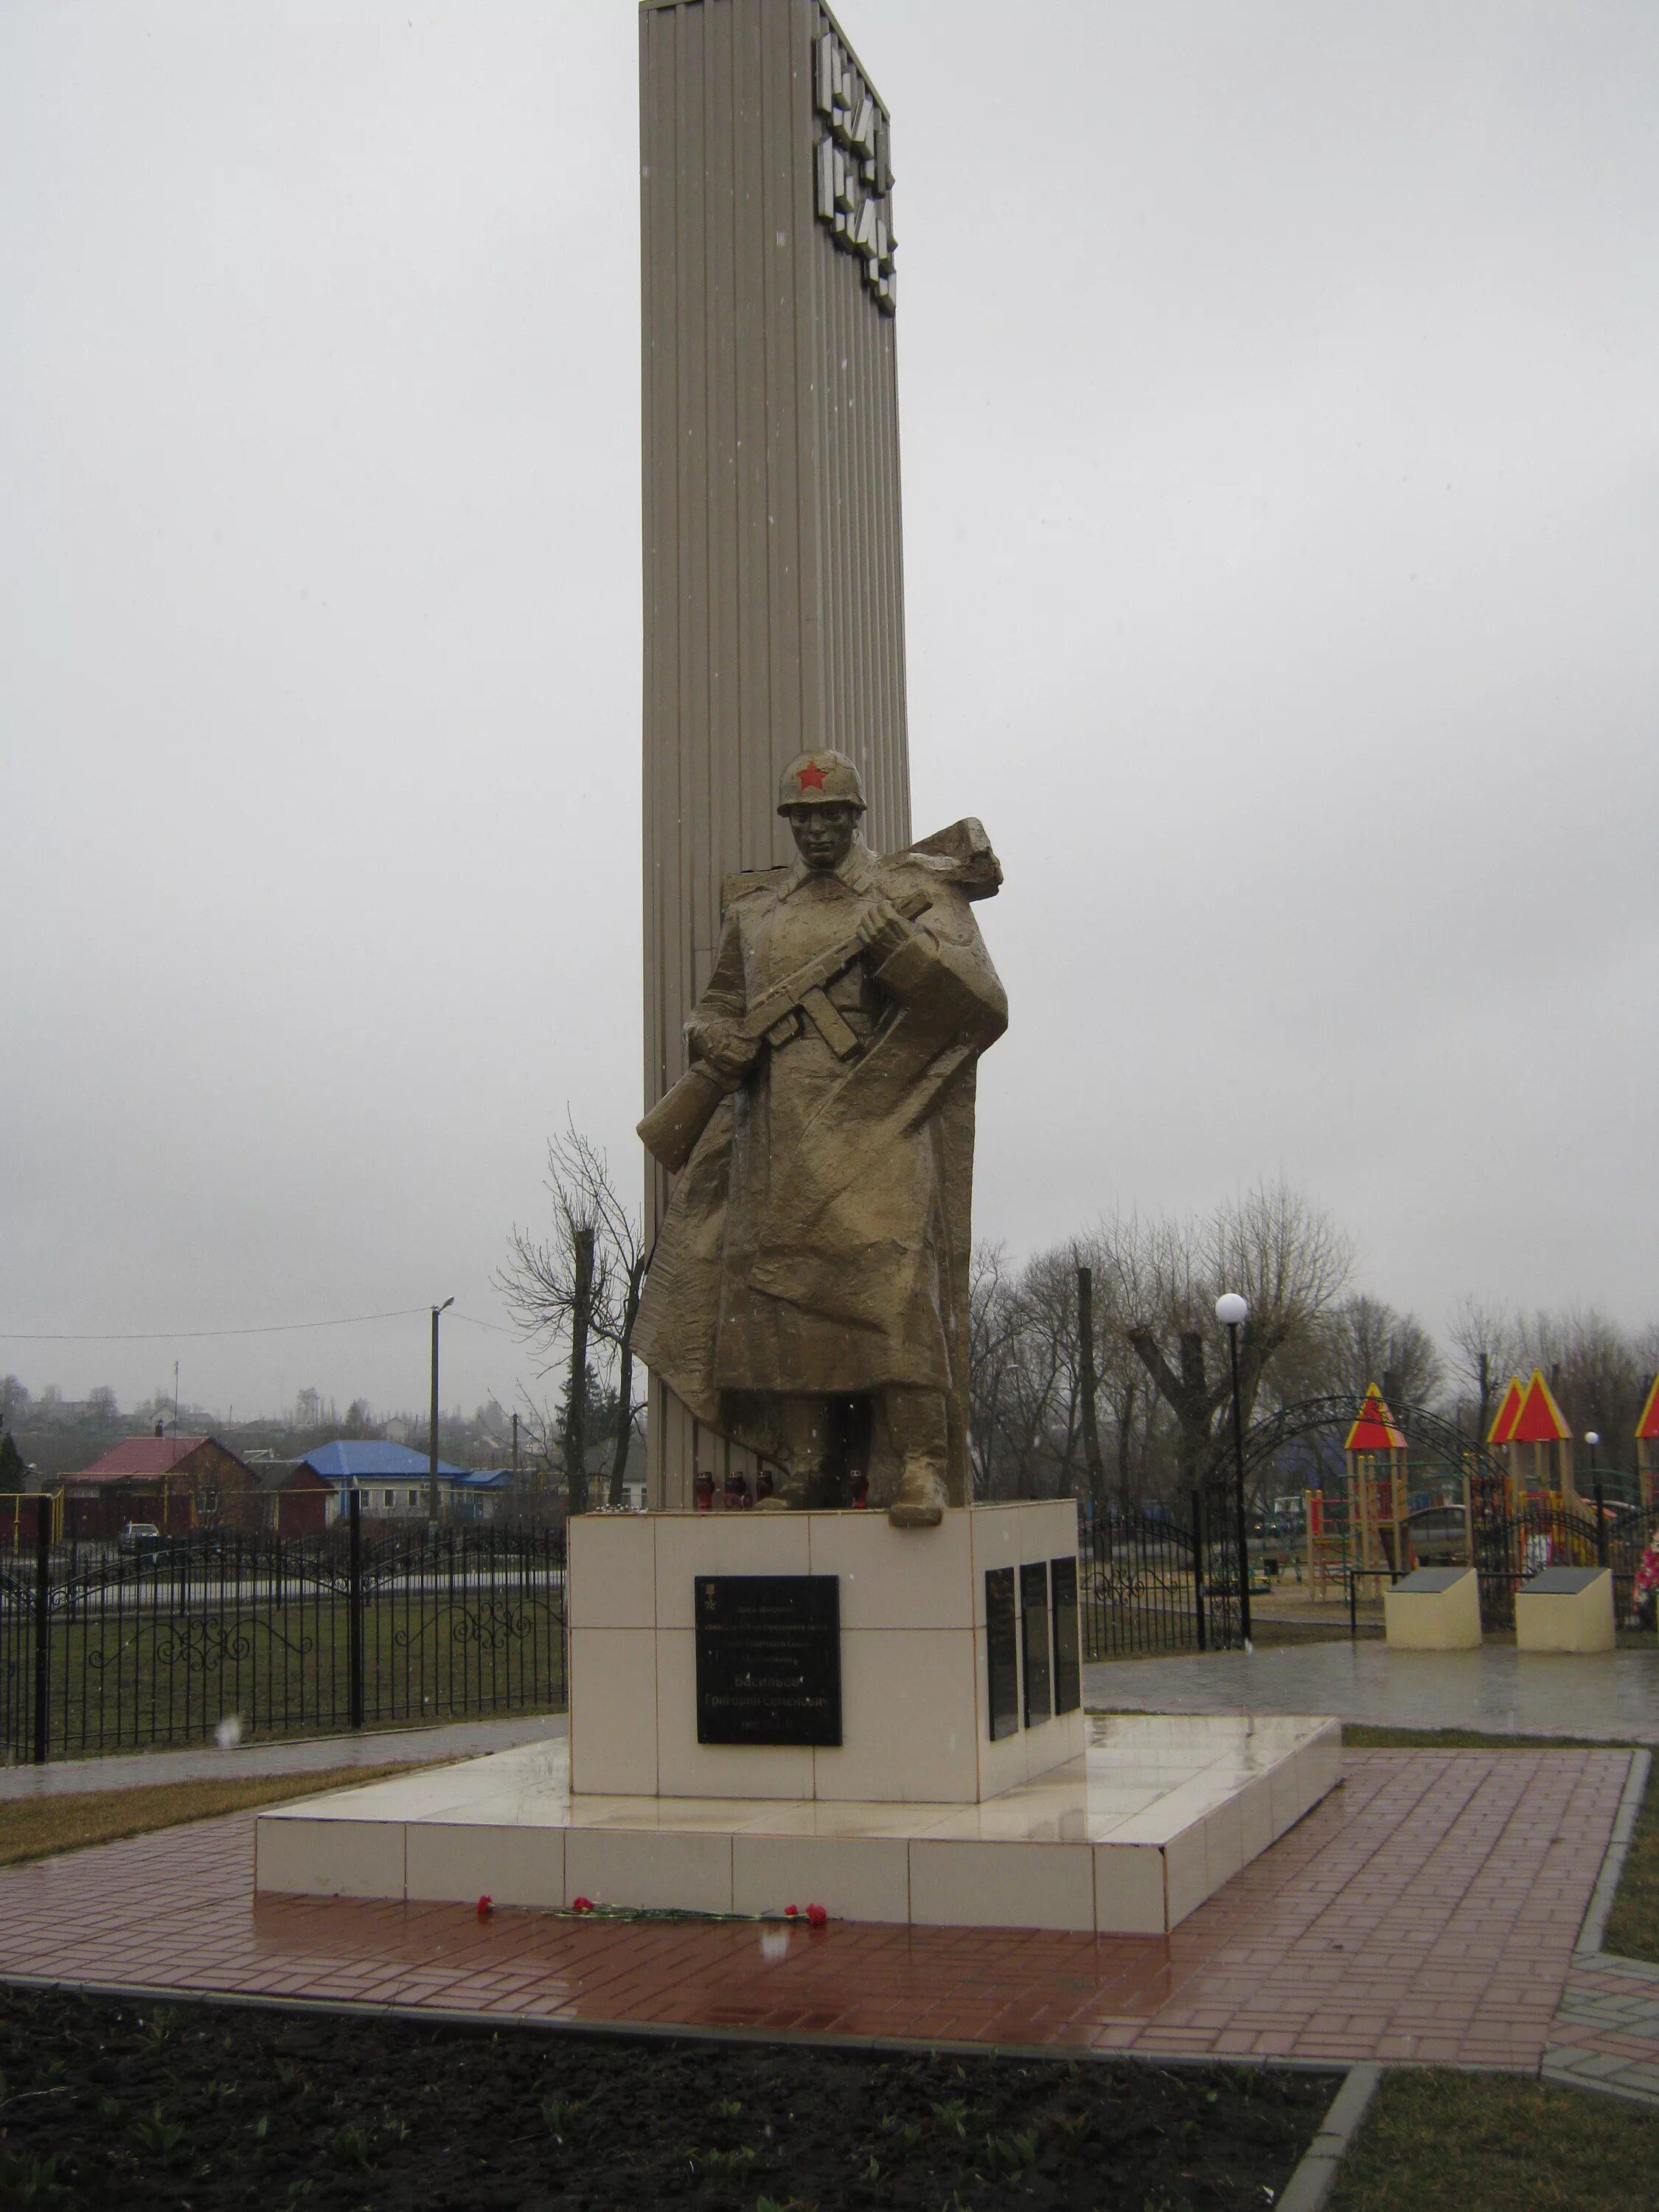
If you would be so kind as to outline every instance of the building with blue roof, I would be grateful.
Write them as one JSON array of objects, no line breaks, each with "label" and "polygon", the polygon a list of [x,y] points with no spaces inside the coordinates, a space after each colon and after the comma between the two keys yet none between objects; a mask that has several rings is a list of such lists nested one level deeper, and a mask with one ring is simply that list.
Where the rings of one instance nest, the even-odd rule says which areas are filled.
[{"label": "building with blue roof", "polygon": [[[313,1449],[296,1463],[308,1468],[331,1487],[331,1521],[345,1510],[344,1498],[354,1490],[360,1493],[360,1513],[382,1518],[424,1518],[427,1513],[429,1463],[426,1453],[383,1439],[339,1439]],[[467,1483],[470,1472],[440,1458],[438,1470],[441,1510],[447,1516],[452,1505],[468,1500],[462,1517],[477,1518]]]}]

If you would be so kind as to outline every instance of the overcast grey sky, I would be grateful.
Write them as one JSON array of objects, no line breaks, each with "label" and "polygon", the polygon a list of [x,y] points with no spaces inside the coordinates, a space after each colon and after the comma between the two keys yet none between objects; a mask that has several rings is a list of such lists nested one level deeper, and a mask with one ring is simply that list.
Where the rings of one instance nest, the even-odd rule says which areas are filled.
[{"label": "overcast grey sky", "polygon": [[[918,831],[976,812],[1003,855],[1006,890],[981,915],[1014,1019],[981,1071],[978,1226],[1024,1252],[1113,1207],[1194,1208],[1283,1170],[1356,1234],[1367,1286],[1440,1325],[1460,1292],[1654,1316],[1658,1055],[1659,12],[1646,0],[1397,0],[1385,7],[846,0],[842,21],[894,112],[913,772]],[[126,1332],[284,1323],[458,1298],[458,1312],[500,1323],[489,1282],[513,1220],[538,1218],[544,1136],[569,1111],[637,1176],[639,680],[636,28],[631,0],[15,1],[0,12],[1,1331]],[[427,1330],[419,1318],[337,1332],[131,1345],[0,1343],[0,1371],[132,1398],[163,1379],[219,1412],[276,1406],[303,1384],[394,1407],[423,1400]],[[470,1406],[532,1372],[511,1336],[447,1323],[445,1402]]]}]

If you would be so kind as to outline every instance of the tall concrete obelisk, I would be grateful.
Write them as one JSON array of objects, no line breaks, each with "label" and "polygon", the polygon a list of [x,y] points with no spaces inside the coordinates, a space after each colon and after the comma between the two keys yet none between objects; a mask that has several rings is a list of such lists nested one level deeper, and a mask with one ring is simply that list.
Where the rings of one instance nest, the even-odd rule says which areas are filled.
[{"label": "tall concrete obelisk", "polygon": [[[644,596],[644,1105],[648,1110],[684,1069],[682,1024],[708,979],[720,935],[722,878],[793,858],[788,833],[774,812],[780,770],[801,750],[833,746],[859,762],[871,804],[865,831],[877,851],[902,848],[911,836],[906,722],[890,117],[837,25],[819,0],[641,0]],[[723,1475],[732,1458],[653,1376],[649,1398],[649,1498],[653,1508],[685,1506],[699,1466]],[[647,1243],[666,1206],[668,1177],[647,1159]]]}]

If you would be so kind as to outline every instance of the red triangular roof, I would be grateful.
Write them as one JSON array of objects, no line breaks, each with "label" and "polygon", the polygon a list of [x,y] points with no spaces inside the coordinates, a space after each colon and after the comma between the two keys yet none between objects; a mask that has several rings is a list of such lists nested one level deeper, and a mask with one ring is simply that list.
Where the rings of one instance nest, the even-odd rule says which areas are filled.
[{"label": "red triangular roof", "polygon": [[1509,1440],[1515,1443],[1536,1443],[1565,1441],[1572,1436],[1539,1369],[1534,1369],[1522,1402],[1514,1423]]},{"label": "red triangular roof", "polygon": [[1383,1401],[1376,1383],[1369,1385],[1359,1413],[1346,1440],[1345,1449],[1350,1452],[1372,1452],[1406,1449],[1406,1441]]},{"label": "red triangular roof", "polygon": [[1634,1433],[1638,1441],[1659,1441],[1659,1376],[1656,1376]]},{"label": "red triangular roof", "polygon": [[143,1436],[125,1439],[86,1469],[82,1479],[141,1475],[160,1475],[172,1472],[182,1461],[209,1439],[201,1436],[172,1437]]},{"label": "red triangular roof", "polygon": [[1501,1445],[1512,1442],[1514,1425],[1523,1401],[1524,1392],[1519,1378],[1512,1376],[1507,1390],[1493,1421],[1486,1442],[1492,1445]]}]

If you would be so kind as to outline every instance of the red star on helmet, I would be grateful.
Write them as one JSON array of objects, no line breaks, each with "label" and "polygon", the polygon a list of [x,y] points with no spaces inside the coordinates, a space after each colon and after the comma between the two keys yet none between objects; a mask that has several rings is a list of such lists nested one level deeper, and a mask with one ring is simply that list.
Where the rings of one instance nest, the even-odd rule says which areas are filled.
[{"label": "red star on helmet", "polygon": [[811,789],[822,790],[824,787],[825,771],[815,763],[810,763],[799,770],[797,778],[799,786],[802,790]]}]

